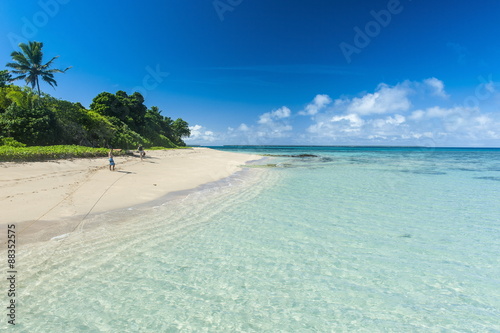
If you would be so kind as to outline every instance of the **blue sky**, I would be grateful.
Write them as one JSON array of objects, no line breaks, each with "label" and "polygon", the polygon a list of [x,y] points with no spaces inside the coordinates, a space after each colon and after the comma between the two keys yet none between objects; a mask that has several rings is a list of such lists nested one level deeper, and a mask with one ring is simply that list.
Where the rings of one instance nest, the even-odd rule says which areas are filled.
[{"label": "blue sky", "polygon": [[464,1],[388,0],[342,0],[167,0],[121,1],[37,0],[29,1],[3,0],[0,4],[0,70],[10,59],[10,55],[20,41],[35,40],[44,42],[45,58],[61,55],[56,64],[59,68],[74,67],[57,78],[58,88],[42,85],[43,90],[58,98],[79,102],[88,107],[95,96],[103,91],[140,91],[145,97],[147,106],[158,106],[166,116],[184,118],[192,128],[192,136],[186,143],[207,145],[238,144],[387,145],[464,146],[500,146],[500,24],[500,3],[495,0]]}]

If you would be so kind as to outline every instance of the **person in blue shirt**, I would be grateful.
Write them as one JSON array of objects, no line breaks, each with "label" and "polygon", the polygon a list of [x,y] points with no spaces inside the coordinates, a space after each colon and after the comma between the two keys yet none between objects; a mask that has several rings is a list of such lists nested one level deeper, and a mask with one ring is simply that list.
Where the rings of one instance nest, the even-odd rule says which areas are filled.
[{"label": "person in blue shirt", "polygon": [[114,171],[115,169],[115,163],[113,157],[112,149],[111,148],[108,154],[109,160],[109,164],[110,162],[109,166],[110,172],[111,170]]}]

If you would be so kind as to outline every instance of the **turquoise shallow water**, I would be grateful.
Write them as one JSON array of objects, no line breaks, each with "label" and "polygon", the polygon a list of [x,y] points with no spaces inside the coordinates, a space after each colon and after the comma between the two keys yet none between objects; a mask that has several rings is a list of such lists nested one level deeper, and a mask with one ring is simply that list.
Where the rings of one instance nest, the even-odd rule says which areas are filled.
[{"label": "turquoise shallow water", "polygon": [[276,164],[273,168],[247,168],[245,172],[212,186],[154,207],[96,217],[86,225],[100,224],[85,231],[41,245],[26,246],[19,254],[19,301],[17,331],[24,332],[500,332],[500,240],[500,150],[392,148],[223,147],[225,150],[283,155],[314,154],[319,157],[269,157],[259,165]]}]

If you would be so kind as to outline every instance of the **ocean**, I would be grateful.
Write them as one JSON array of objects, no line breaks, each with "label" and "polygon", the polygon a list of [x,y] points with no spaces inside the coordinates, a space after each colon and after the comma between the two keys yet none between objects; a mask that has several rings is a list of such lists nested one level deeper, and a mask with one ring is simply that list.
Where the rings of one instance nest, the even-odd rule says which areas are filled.
[{"label": "ocean", "polygon": [[27,245],[18,251],[19,290],[16,327],[11,327],[2,319],[0,328],[22,332],[500,332],[500,149],[373,147],[227,147],[214,148],[228,151],[272,155],[253,163],[228,179],[158,201],[151,205],[92,217],[80,232],[56,238],[43,244]]}]

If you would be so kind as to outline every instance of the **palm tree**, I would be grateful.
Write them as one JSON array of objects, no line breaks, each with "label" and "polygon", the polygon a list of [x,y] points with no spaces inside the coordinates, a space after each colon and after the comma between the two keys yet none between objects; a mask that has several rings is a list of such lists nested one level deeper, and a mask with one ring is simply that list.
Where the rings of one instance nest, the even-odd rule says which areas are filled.
[{"label": "palm tree", "polygon": [[70,67],[63,70],[57,69],[49,69],[53,61],[58,58],[58,56],[54,57],[45,64],[42,64],[43,53],[42,51],[43,43],[35,41],[27,43],[29,44],[20,43],[19,46],[23,52],[15,51],[11,53],[11,57],[15,62],[5,65],[14,69],[10,72],[19,76],[11,78],[11,81],[22,79],[26,80],[26,84],[30,84],[33,90],[36,86],[40,96],[40,93],[39,77],[46,82],[49,83],[52,87],[57,86],[57,83],[54,79],[54,73],[65,73]]}]

